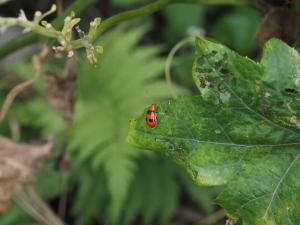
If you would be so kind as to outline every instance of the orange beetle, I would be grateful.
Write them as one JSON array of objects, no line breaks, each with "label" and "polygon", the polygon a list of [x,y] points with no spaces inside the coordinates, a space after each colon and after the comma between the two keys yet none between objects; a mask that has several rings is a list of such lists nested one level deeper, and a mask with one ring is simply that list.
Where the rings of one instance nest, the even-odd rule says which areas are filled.
[{"label": "orange beetle", "polygon": [[149,108],[146,115],[146,123],[149,127],[154,128],[157,124],[157,114],[155,110],[156,110],[156,106],[155,104],[151,104],[149,107]]}]

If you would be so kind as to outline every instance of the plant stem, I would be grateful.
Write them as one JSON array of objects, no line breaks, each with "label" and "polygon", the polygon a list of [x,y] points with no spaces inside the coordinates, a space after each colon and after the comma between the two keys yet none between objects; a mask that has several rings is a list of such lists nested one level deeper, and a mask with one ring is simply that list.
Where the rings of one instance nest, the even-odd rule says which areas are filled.
[{"label": "plant stem", "polygon": [[174,57],[177,51],[184,46],[185,46],[188,44],[193,44],[195,41],[195,37],[188,37],[178,42],[171,50],[167,57],[165,65],[165,78],[167,85],[169,88],[173,99],[177,99],[177,95],[176,90],[172,84],[171,73],[171,64]]},{"label": "plant stem", "polygon": [[206,218],[202,219],[202,220],[197,222],[196,224],[199,225],[209,225],[214,224],[220,220],[226,217],[225,213],[223,209],[222,209],[220,210],[219,210],[214,213]]},{"label": "plant stem", "polygon": [[[15,51],[30,44],[32,44],[39,41],[39,37],[41,36],[33,32],[29,32],[12,39],[5,43],[0,46],[0,59],[2,59],[6,56]],[[65,17],[69,15],[73,11],[78,15],[82,14],[84,11],[97,1],[98,0],[77,0],[71,5],[58,17],[52,22],[52,24],[55,28],[59,28],[63,26],[64,20]]]},{"label": "plant stem", "polygon": [[[184,4],[201,4],[214,5],[219,4],[219,5],[223,4],[228,5],[253,5],[253,2],[250,0],[159,0],[155,2],[154,2],[142,7],[124,12],[115,15],[103,21],[97,30],[95,38],[96,39],[105,31],[109,28],[119,23],[139,17],[149,15],[158,11],[167,6],[167,5],[179,3]],[[77,40],[71,44],[75,47],[73,48],[78,48],[82,47],[81,43]]]},{"label": "plant stem", "polygon": [[[99,35],[109,28],[121,22],[133,19],[141,16],[145,16],[151,14],[160,10],[170,4],[180,3],[205,4],[214,5],[218,4],[233,5],[253,5],[253,2],[250,0],[157,0],[157,1],[142,7],[124,12],[120,13],[109,18],[103,21],[97,30],[94,40],[101,36]],[[31,44],[39,40],[37,34],[30,32],[30,33],[22,35],[9,41],[6,43],[0,46],[0,60],[6,56],[12,52],[27,45]],[[53,26],[56,28],[60,28],[63,24],[63,19],[73,11],[77,14],[80,14],[86,10],[89,6],[93,4],[97,0],[77,0],[55,20],[53,22]],[[81,40],[77,40],[72,43],[73,48],[79,48],[83,47]]]},{"label": "plant stem", "polygon": [[[95,39],[91,41],[94,41],[99,37],[101,33],[102,33],[109,28],[121,22],[122,22],[136,18],[141,16],[145,16],[153,13],[163,8],[167,5],[175,1],[173,0],[159,0],[155,2],[154,2],[142,7],[117,14],[105,20],[101,23],[99,27],[96,31]],[[72,46],[76,49],[82,47],[82,42],[79,41],[81,40],[77,40],[72,42]]]},{"label": "plant stem", "polygon": [[1,17],[1,25],[14,26],[18,26],[26,28],[31,30],[38,34],[43,35],[47,37],[53,38],[57,38],[59,34],[56,30],[48,29],[44,27],[38,25],[36,21],[36,23],[26,20],[24,20],[13,18],[9,18],[11,17],[5,18]]},{"label": "plant stem", "polygon": [[133,19],[141,16],[145,16],[153,13],[163,8],[167,5],[173,1],[171,0],[159,0],[155,2],[139,8],[120,13],[105,20],[103,22],[99,28],[97,29],[96,36],[100,35],[101,33],[112,26],[117,24],[120,22]]},{"label": "plant stem", "polygon": [[241,6],[246,5],[253,6],[256,4],[251,0],[176,0],[173,2],[182,3],[192,3],[196,4],[199,3],[210,5],[239,5]]}]

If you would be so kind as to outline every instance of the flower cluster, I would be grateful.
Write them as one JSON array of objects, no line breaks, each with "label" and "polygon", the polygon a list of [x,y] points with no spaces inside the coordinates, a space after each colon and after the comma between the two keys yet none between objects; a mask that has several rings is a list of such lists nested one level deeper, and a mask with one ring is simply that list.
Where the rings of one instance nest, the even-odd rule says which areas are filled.
[{"label": "flower cluster", "polygon": [[[56,7],[57,6],[53,5],[47,12],[43,13],[39,11],[35,12],[33,20],[31,21],[28,20],[23,10],[20,10],[20,15],[16,18],[6,18],[0,17],[0,31],[5,31],[5,29],[11,26],[19,26],[25,28],[24,31],[25,32],[33,31],[41,35],[57,39],[59,46],[53,46],[52,48],[56,53],[60,53],[67,52],[67,57],[72,57],[74,54],[74,50],[83,47],[86,49],[87,58],[91,64],[97,63],[96,53],[103,54],[103,47],[98,45],[96,46],[93,45],[93,41],[96,37],[97,29],[100,25],[101,19],[96,17],[90,24],[89,30],[87,34],[78,27],[81,18],[76,18],[74,12],[71,13],[71,15],[65,18],[63,27],[61,31],[58,30],[50,23],[43,19],[56,11]],[[74,40],[74,30],[76,30],[78,34],[79,38]]]}]

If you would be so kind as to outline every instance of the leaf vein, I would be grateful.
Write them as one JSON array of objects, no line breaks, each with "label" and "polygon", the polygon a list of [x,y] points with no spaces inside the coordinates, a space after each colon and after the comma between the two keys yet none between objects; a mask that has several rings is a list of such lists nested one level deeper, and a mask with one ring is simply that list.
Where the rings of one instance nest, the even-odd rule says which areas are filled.
[{"label": "leaf vein", "polygon": [[256,115],[262,119],[270,124],[272,124],[272,125],[281,129],[283,129],[297,135],[298,136],[300,136],[300,134],[299,133],[292,130],[286,127],[282,126],[267,118],[263,115],[252,109],[245,103],[243,99],[238,96],[232,88],[230,88],[230,86],[225,82],[224,82],[226,86],[233,95],[245,106],[248,110]]},{"label": "leaf vein", "polygon": [[279,181],[274,190],[270,201],[263,217],[265,219],[267,216],[274,199],[278,192],[278,190],[284,180],[288,174],[290,170],[294,165],[300,157],[300,154],[298,154],[288,167]]}]

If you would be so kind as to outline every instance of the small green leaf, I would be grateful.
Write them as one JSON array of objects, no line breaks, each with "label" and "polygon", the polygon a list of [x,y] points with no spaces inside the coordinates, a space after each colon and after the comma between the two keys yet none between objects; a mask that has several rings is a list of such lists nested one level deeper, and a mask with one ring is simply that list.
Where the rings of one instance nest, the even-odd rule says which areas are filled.
[{"label": "small green leaf", "polygon": [[287,88],[291,88],[295,89],[300,90],[300,58],[298,52],[294,49],[288,47],[279,40],[274,39],[266,44],[264,54],[261,62],[264,66],[265,70],[264,71],[264,81],[273,87],[278,91],[283,91]]},{"label": "small green leaf", "polygon": [[300,197],[297,191],[300,187],[299,177],[300,171],[300,133],[298,125],[299,98],[297,84],[300,68],[300,60],[297,52],[279,40],[273,39],[267,43],[261,63],[257,63],[245,57],[240,56],[231,50],[221,45],[198,38],[196,42],[196,52],[193,70],[193,78],[200,92],[200,96],[186,96],[157,104],[158,125],[152,129],[146,125],[145,120],[146,109],[139,119],[130,121],[127,142],[137,147],[158,151],[179,164],[189,173],[198,185],[225,185],[224,189],[217,199],[218,203],[224,207],[229,217],[240,220],[246,225],[287,224],[298,224],[300,217]]}]

